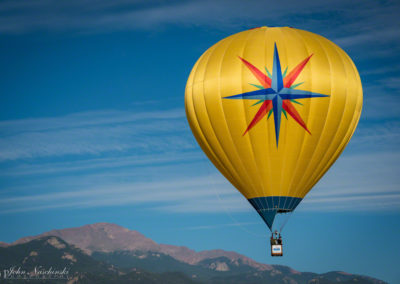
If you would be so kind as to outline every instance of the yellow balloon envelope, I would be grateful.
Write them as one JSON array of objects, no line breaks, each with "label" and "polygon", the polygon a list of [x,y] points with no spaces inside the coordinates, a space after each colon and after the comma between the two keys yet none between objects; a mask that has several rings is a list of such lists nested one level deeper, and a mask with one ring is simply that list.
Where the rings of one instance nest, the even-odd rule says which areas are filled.
[{"label": "yellow balloon envelope", "polygon": [[196,63],[191,72],[186,86],[185,99],[186,114],[193,133],[199,144],[208,157],[218,169],[249,201],[271,229],[276,213],[292,212],[305,196],[341,154],[354,132],[360,116],[362,107],[362,87],[358,72],[353,62],[343,50],[322,36],[302,30],[286,27],[262,27],[237,33],[222,40],[207,50]]}]

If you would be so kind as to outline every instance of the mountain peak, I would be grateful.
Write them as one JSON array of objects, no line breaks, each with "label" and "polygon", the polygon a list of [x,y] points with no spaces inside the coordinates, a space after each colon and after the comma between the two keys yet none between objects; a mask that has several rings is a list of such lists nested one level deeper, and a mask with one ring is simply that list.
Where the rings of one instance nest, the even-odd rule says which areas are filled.
[{"label": "mountain peak", "polygon": [[90,255],[93,251],[108,252],[119,250],[156,250],[158,245],[155,242],[136,231],[131,230],[115,224],[109,223],[95,223],[73,228],[52,230],[37,236],[21,238],[12,244],[24,243],[43,236],[56,236],[80,248]]},{"label": "mountain peak", "polygon": [[81,228],[87,227],[95,229],[100,229],[113,230],[117,230],[130,231],[130,230],[119,225],[112,223],[103,222],[99,222],[99,223],[90,224],[82,226]]},{"label": "mountain peak", "polygon": [[233,252],[221,250],[210,250],[197,252],[189,248],[182,246],[178,246],[163,244],[158,244],[137,231],[127,229],[117,224],[101,222],[101,223],[88,224],[80,227],[53,230],[37,236],[26,237],[15,241],[12,245],[24,243],[45,236],[56,236],[81,249],[89,255],[95,252],[132,251],[154,252],[166,254],[182,262],[194,265],[208,258],[212,258],[225,257],[234,262],[239,260],[243,263],[259,270],[271,270],[272,266],[265,264],[258,263],[251,259],[243,255]]}]

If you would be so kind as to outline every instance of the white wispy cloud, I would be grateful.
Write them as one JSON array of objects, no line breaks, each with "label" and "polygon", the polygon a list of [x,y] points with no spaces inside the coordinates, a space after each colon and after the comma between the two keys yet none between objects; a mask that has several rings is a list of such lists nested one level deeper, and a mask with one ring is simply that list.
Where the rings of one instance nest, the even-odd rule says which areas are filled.
[{"label": "white wispy cloud", "polygon": [[328,171],[326,175],[315,187],[302,202],[302,205],[298,208],[302,210],[325,211],[387,211],[400,210],[400,177],[397,175],[400,168],[400,152],[387,152],[351,155],[347,155],[339,159],[333,167]]},{"label": "white wispy cloud", "polygon": [[[24,212],[65,208],[80,208],[128,205],[145,206],[152,210],[180,213],[245,212],[251,209],[246,200],[226,181],[220,176],[210,176],[199,170],[199,165],[210,166],[194,141],[186,124],[183,110],[176,109],[157,112],[98,111],[78,113],[57,117],[8,121],[0,121],[0,158],[5,164],[9,159],[16,162],[3,167],[0,178],[8,184],[2,188],[1,213]],[[380,122],[360,126],[351,142],[354,154],[342,157],[308,196],[299,210],[364,210],[372,208],[373,200],[379,200],[379,206],[374,206],[376,210],[392,210],[398,208],[398,198],[400,183],[397,175],[400,157],[397,146],[400,141],[399,123],[395,121]],[[33,160],[27,163],[23,158],[53,157],[52,161]],[[74,159],[53,159],[64,155],[75,154]],[[198,174],[197,178],[186,179],[185,173]],[[110,154],[99,157],[87,154],[106,153]],[[149,182],[160,179],[164,182]]]},{"label": "white wispy cloud", "polygon": [[366,211],[371,212],[398,212],[400,209],[400,194],[393,194],[387,195],[377,194],[379,195],[359,196],[349,197],[317,199],[307,200],[302,201],[302,209],[308,211],[327,212],[362,212]]},{"label": "white wispy cloud", "polygon": [[[209,214],[214,213],[246,213],[252,210],[250,205],[241,194],[220,175],[206,175],[202,174],[195,177],[183,177],[186,175],[178,174],[161,181],[133,181],[121,182],[121,177],[129,176],[129,172],[117,172],[122,176],[113,180],[106,176],[104,182],[95,175],[85,182],[86,177],[78,178],[73,186],[67,184],[67,188],[75,189],[32,194],[39,191],[28,191],[21,195],[4,197],[0,200],[0,214],[71,208],[87,208],[129,205],[135,208],[180,214],[193,213]],[[395,211],[400,210],[400,181],[398,174],[400,153],[385,153],[350,155],[340,158],[336,164],[316,186],[299,206],[298,211]],[[93,187],[93,180],[99,181],[98,185]],[[155,180],[154,172],[150,177]]]},{"label": "white wispy cloud", "polygon": [[368,43],[378,43],[376,42],[387,44],[397,42],[400,35],[400,31],[396,28],[389,28],[382,30],[375,30],[377,29],[372,30],[362,31],[356,34],[352,34],[352,35],[334,39],[335,43],[336,43],[340,46],[345,46],[345,47],[357,45],[362,45]]},{"label": "white wispy cloud", "polygon": [[[289,21],[302,26],[317,26],[316,22],[325,29],[332,29],[352,31],[363,31],[375,26],[377,22],[395,22],[398,5],[395,1],[388,1],[380,5],[373,1],[349,1],[340,0],[331,5],[324,2],[313,0],[302,1],[300,9],[288,9],[288,7],[298,7],[298,1],[288,0],[277,2],[272,1],[208,0],[191,0],[162,2],[153,0],[149,1],[140,0],[132,1],[121,0],[109,1],[84,1],[72,0],[64,2],[47,0],[29,1],[14,1],[8,0],[0,2],[0,32],[7,33],[18,33],[36,30],[58,30],[103,31],[127,29],[152,29],[162,27],[169,24],[180,25],[197,25],[220,27],[246,25],[253,25],[257,23],[287,25]],[[337,17],[341,18],[335,25]]]},{"label": "white wispy cloud", "polygon": [[129,155],[107,157],[101,158],[90,158],[82,160],[68,161],[58,161],[50,163],[33,163],[35,164],[19,163],[14,166],[10,166],[0,172],[0,176],[15,177],[21,176],[34,175],[66,174],[90,171],[88,170],[102,171],[110,169],[119,169],[127,167],[131,168],[135,167],[158,166],[163,164],[178,163],[186,162],[187,163],[195,161],[204,160],[205,156],[198,151],[192,152],[164,152],[155,154]]},{"label": "white wispy cloud", "polygon": [[363,112],[360,122],[352,139],[348,147],[352,149],[354,152],[363,153],[367,156],[373,155],[372,153],[376,152],[380,153],[393,151],[397,153],[399,149],[398,146],[400,143],[400,120],[392,120],[382,121],[382,116],[373,116],[374,120],[370,116],[366,119],[367,114]]},{"label": "white wispy cloud", "polygon": [[399,119],[400,116],[398,111],[400,107],[400,99],[398,95],[398,90],[393,89],[396,87],[396,80],[393,81],[379,81],[371,83],[365,83],[363,87],[364,97],[362,119],[374,119],[378,118],[389,119]]},{"label": "white wispy cloud", "polygon": [[392,76],[397,73],[398,75],[400,72],[400,66],[396,65],[385,65],[378,68],[369,69],[361,70],[361,75],[364,76],[387,75]]},{"label": "white wispy cloud", "polygon": [[[239,194],[231,189],[226,181],[222,179],[217,179],[212,176],[202,176],[198,178],[191,178],[175,180],[168,180],[140,183],[132,182],[93,187],[78,190],[20,196],[4,198],[0,200],[1,207],[0,213],[5,214],[5,213],[26,212],[40,210],[58,208],[83,208],[113,206],[128,205],[145,205],[153,207],[162,204],[165,206],[172,204],[179,204],[184,207],[188,204],[197,204],[197,207],[203,201],[204,208],[195,212],[203,212],[211,210],[214,212],[219,212],[223,209],[211,200],[218,200],[218,196],[223,196],[229,199],[234,196]],[[210,179],[214,179],[213,186],[210,186]],[[165,210],[170,211],[175,210],[169,210],[166,206]]]},{"label": "white wispy cloud", "polygon": [[257,225],[260,223],[256,222],[238,222],[234,223],[230,223],[213,225],[194,226],[190,227],[186,227],[183,229],[188,230],[203,230],[218,229],[226,227],[237,227],[253,225]]},{"label": "white wispy cloud", "polygon": [[169,111],[132,113],[124,111],[105,111],[77,113],[60,117],[56,117],[33,119],[25,119],[0,122],[0,161],[53,156],[95,154],[106,152],[121,152],[134,149],[138,149],[144,152],[184,149],[194,148],[194,141],[187,131],[187,125],[183,110],[167,110]]},{"label": "white wispy cloud", "polygon": [[106,125],[120,124],[124,123],[137,122],[150,119],[154,120],[177,119],[185,117],[184,109],[171,109],[164,111],[155,111],[139,112],[115,110],[109,110],[87,111],[69,114],[62,116],[55,117],[33,118],[13,120],[6,120],[0,121],[0,134],[1,136],[17,134],[25,132],[47,131],[89,127],[91,126]]}]

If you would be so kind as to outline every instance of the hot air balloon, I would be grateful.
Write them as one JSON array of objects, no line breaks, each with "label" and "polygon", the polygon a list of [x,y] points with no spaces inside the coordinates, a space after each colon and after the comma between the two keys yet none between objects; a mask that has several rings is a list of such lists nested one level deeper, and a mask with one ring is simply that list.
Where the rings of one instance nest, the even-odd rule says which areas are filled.
[{"label": "hot air balloon", "polygon": [[306,31],[288,27],[261,27],[234,34],[220,41],[208,49],[196,62],[188,79],[185,92],[185,105],[187,118],[192,131],[201,148],[216,167],[249,202],[259,214],[271,230],[277,214],[292,212],[341,154],[354,132],[360,117],[362,106],[362,88],[358,71],[349,56],[338,46],[322,36]]}]

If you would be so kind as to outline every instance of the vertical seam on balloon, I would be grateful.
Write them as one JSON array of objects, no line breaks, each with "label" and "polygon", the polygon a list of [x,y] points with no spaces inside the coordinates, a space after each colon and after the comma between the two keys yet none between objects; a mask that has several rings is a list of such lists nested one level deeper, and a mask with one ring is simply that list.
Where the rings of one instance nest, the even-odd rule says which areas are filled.
[{"label": "vertical seam on balloon", "polygon": [[[326,157],[328,157],[326,165],[321,168],[327,171],[333,164],[339,156],[339,155],[344,149],[350,139],[346,138],[351,126],[352,118],[350,124],[347,126],[349,127],[342,137],[342,140],[337,147],[330,156],[326,155],[333,146],[333,144],[330,145],[325,153],[324,157],[318,165],[320,168],[321,162],[326,160]],[[348,101],[348,88],[345,88],[345,102],[341,117],[339,124],[339,127],[335,133],[333,140],[334,142],[339,137],[338,133],[340,129],[343,125],[342,123],[346,112],[349,108],[347,101]],[[338,55],[343,68],[346,75],[346,80],[348,80],[348,69],[344,62],[343,56],[340,51],[339,53],[336,46],[333,46],[335,51]],[[318,182],[319,174],[313,175],[310,183],[314,183]],[[355,110],[356,105],[355,103],[354,108]],[[322,173],[321,178],[323,173],[323,172],[319,172]],[[354,110],[353,115],[354,117]]]},{"label": "vertical seam on balloon", "polygon": [[[258,175],[260,179],[261,188],[259,190],[257,187],[257,192],[259,197],[264,197],[269,194],[267,194],[264,186],[264,180],[261,173],[260,173],[254,152],[254,145],[253,141],[251,137],[252,136],[250,132],[248,134],[247,132],[248,137],[247,139],[249,142],[250,146],[251,154],[253,158]],[[264,63],[265,65],[266,57],[266,44],[265,40],[267,31],[268,28],[264,28],[266,29],[263,29],[263,38],[262,38],[264,45]],[[261,203],[261,210],[264,211],[268,209],[269,205],[268,201],[269,200],[265,199],[265,203],[267,207],[266,209],[264,205],[264,204],[261,200],[257,203]],[[247,113],[245,110],[245,103],[243,99],[242,104],[242,106],[244,110],[245,116],[245,122],[247,122]],[[243,58],[247,45],[245,45],[242,50],[242,56]],[[243,78],[243,72],[244,68],[242,64],[241,71],[241,78]],[[243,91],[243,83],[241,87],[242,93]],[[261,33],[262,30],[257,31]],[[258,193],[261,191],[261,194]]]},{"label": "vertical seam on balloon", "polygon": [[[304,173],[311,169],[310,167],[314,160],[318,149],[321,147],[320,143],[322,139],[325,135],[327,130],[327,122],[329,118],[329,114],[331,113],[332,109],[332,92],[333,88],[332,71],[333,69],[331,60],[327,54],[326,50],[317,37],[313,41],[318,44],[323,52],[321,53],[326,59],[329,65],[329,75],[330,79],[329,82],[330,90],[329,94],[330,96],[328,104],[328,109],[324,118],[324,122],[318,138],[313,152],[310,158],[307,166],[304,170]],[[312,188],[304,187],[300,187],[299,192],[303,197]],[[305,177],[304,175],[299,181],[299,185],[307,185],[308,182],[304,183]],[[324,157],[322,157],[319,162],[317,160],[317,165],[315,169],[317,169]],[[315,104],[317,102],[310,102]],[[337,124],[340,126],[340,123]],[[313,176],[313,174],[310,175]]]},{"label": "vertical seam on balloon", "polygon": [[[296,190],[296,195],[302,196],[304,198],[303,190],[304,192],[304,190],[301,185],[304,178],[304,176],[303,176],[298,179],[298,182]],[[328,110],[325,117],[324,126],[323,126],[321,131],[321,135],[319,135],[317,143],[315,148],[318,147],[319,142],[322,136],[323,131],[326,125],[326,120],[329,114],[329,112],[331,108],[331,99],[329,99],[328,106]],[[315,149],[314,149],[308,162],[305,168],[301,170],[305,173],[310,167],[311,162],[315,154]],[[307,125],[309,125],[310,118],[310,114],[313,107],[313,106],[317,103],[313,100],[310,101],[310,106],[308,112]],[[313,80],[313,73],[315,73],[311,67],[309,79],[310,77],[310,87],[312,90]],[[325,53],[323,55],[326,57],[329,65],[330,78],[331,76],[331,64],[328,58]],[[332,84],[330,81],[330,94],[332,91]],[[307,55],[309,52],[306,44],[305,46],[307,51]],[[305,41],[303,36],[302,35],[303,41],[304,42]]]},{"label": "vertical seam on balloon", "polygon": [[[306,131],[302,132],[302,136],[300,150],[298,153],[297,158],[298,161],[301,158],[304,151],[305,139]],[[309,54],[307,46],[304,39],[302,35],[297,29],[293,28],[292,27],[292,31],[298,35],[299,41],[303,44],[305,51],[306,49],[306,54]],[[297,164],[293,172],[292,178],[289,184],[289,189],[291,189],[293,185],[294,180],[297,175],[297,174],[299,166]],[[309,120],[310,116],[311,104],[308,109],[306,125],[309,125]],[[294,191],[293,196],[294,197],[296,197],[300,191],[298,186],[297,185]],[[312,80],[310,80],[310,85],[312,85]],[[292,206],[293,201],[289,204]],[[310,73],[312,73],[312,69],[311,68]],[[313,76],[309,76],[310,78]],[[310,105],[312,102],[311,100]]]},{"label": "vertical seam on balloon", "polygon": [[201,129],[201,127],[197,121],[197,119],[196,118],[196,122],[197,124],[199,129],[202,133],[201,134],[203,138],[204,136],[204,141],[201,142],[207,145],[205,146],[208,147],[208,151],[211,153],[209,154],[206,153],[206,156],[211,160],[214,165],[216,164],[222,168],[223,172],[222,174],[227,178],[231,176],[231,174],[229,170],[227,170],[219,160],[217,156],[214,153],[212,147],[210,147],[208,142],[205,137]]},{"label": "vertical seam on balloon", "polygon": [[[263,194],[265,197],[269,197],[273,195],[273,189],[267,186],[267,184],[271,182],[272,178],[271,173],[271,163],[270,159],[266,159],[267,169],[269,170],[265,171],[268,173],[267,178],[267,183],[264,185],[268,187],[267,188],[263,187],[265,182],[263,178],[262,180],[263,188]],[[264,65],[267,66],[268,56],[267,48],[268,36],[268,32],[269,28],[268,27],[264,29],[264,35],[263,39],[264,43]],[[262,208],[267,211],[274,210],[275,206],[273,198],[266,198],[266,208]],[[267,118],[264,125],[266,134],[267,134],[266,140],[268,144],[268,142],[271,138],[268,125],[268,119]],[[272,233],[272,224],[270,229]]]},{"label": "vertical seam on balloon", "polygon": [[[280,180],[278,184],[279,188],[278,201],[277,207],[278,209],[280,208],[280,204],[281,186],[281,182],[283,174],[282,172],[283,168],[282,162],[281,164],[282,166],[280,170],[279,169],[280,177],[279,181]],[[283,122],[282,124],[282,120],[281,119],[280,124],[278,127],[280,128],[279,132],[281,133],[282,127],[281,129]],[[278,44],[275,42],[277,50],[279,51]],[[280,65],[283,65],[282,64],[281,56],[279,56],[280,60]],[[278,29],[281,34],[281,28],[278,28]],[[280,152],[279,148],[276,150],[279,152]],[[274,116],[279,114],[277,114],[273,113]],[[276,123],[275,125],[274,123],[275,127],[277,127]],[[282,158],[281,156],[281,160],[284,160]],[[281,70],[282,70],[282,66],[281,66]],[[285,125],[286,127],[286,122]],[[278,155],[280,156],[279,153]],[[278,147],[280,146],[276,146]],[[284,47],[284,44],[283,45]],[[282,146],[282,143],[281,144]],[[284,154],[284,151],[283,152]]]},{"label": "vertical seam on balloon", "polygon": [[[230,172],[225,167],[218,158],[213,151],[212,147],[209,144],[204,134],[198,121],[196,116],[191,117],[191,118],[198,127],[201,137],[197,138],[196,135],[198,134],[194,135],[194,136],[200,146],[201,144],[206,144],[205,147],[209,148],[206,150],[210,153],[205,152],[206,156],[210,159],[212,163],[215,163],[222,168],[224,172],[222,174],[225,176],[231,177],[232,176]],[[186,101],[187,104],[191,104],[191,108],[192,107],[194,112],[196,112],[193,102]],[[193,131],[193,129],[189,121],[189,125],[192,130],[192,132],[194,133],[197,131]],[[193,100],[193,96],[191,94],[190,96],[190,100]],[[189,113],[188,109],[186,113]],[[189,114],[188,116],[188,121],[189,119]]]},{"label": "vertical seam on balloon", "polygon": [[[230,140],[235,150],[236,154],[239,159],[241,164],[249,179],[252,183],[254,189],[258,192],[258,188],[257,184],[253,181],[252,181],[251,177],[248,172],[248,170],[245,165],[239,153],[238,149],[230,132],[230,129],[228,125],[224,107],[222,103],[222,100],[220,100],[220,106],[222,110],[224,121],[229,134]],[[221,61],[220,72],[221,72],[222,65],[222,61],[224,60],[226,53],[227,49],[225,49],[225,51],[222,57]],[[253,30],[250,35],[247,35],[247,39],[248,38],[258,30]],[[259,203],[257,198],[255,203]],[[243,70],[243,66],[242,65],[241,70]],[[245,116],[246,116],[246,112],[244,111]],[[219,92],[219,96],[221,97],[221,95]],[[251,148],[251,143],[250,145],[250,150]],[[220,80],[219,83],[220,85]]]},{"label": "vertical seam on balloon", "polygon": [[[256,189],[257,195],[257,197],[263,197],[265,196],[264,189],[264,184],[262,176],[259,170],[254,152],[252,139],[251,138],[251,132],[248,132],[246,137],[242,137],[247,140],[252,157],[253,157],[254,165],[257,171],[257,175],[259,176],[259,184],[260,184],[262,188],[259,188],[258,185]],[[254,199],[257,204],[258,208],[259,208],[258,213],[263,212],[265,212],[264,202],[260,198],[256,198]],[[241,105],[242,105],[243,110],[244,114],[244,121],[246,125],[248,120],[247,117],[248,117],[244,104],[245,104],[245,100],[243,100]],[[240,76],[242,83],[243,81],[244,68],[241,64],[240,72]],[[247,46],[247,44],[245,44],[242,49],[241,53],[241,57],[244,58],[244,54]],[[243,93],[243,82],[241,85],[241,93]],[[248,36],[249,39],[254,32]],[[264,42],[266,42],[264,36],[263,38]],[[264,201],[267,203],[267,200]],[[260,193],[261,190],[261,195]]]},{"label": "vertical seam on balloon", "polygon": [[[262,191],[265,198],[265,204],[267,207],[265,209],[263,205],[263,210],[269,210],[271,207],[273,210],[273,203],[271,204],[272,206],[270,206],[270,204],[268,196],[272,196],[269,192],[268,184],[270,181],[271,175],[270,170],[271,168],[269,159],[266,159],[266,163],[267,165],[266,167],[267,171],[264,170],[267,174],[266,180],[262,179],[262,183],[263,187]],[[264,58],[264,62],[265,68],[267,65],[267,57],[268,59],[267,53],[268,55],[267,48],[267,41],[268,27],[265,27],[263,33],[264,50],[263,54]],[[270,134],[269,136],[268,128],[268,124],[267,120],[264,125],[266,134],[267,136],[265,140],[268,141]],[[270,229],[272,232],[272,225]]]},{"label": "vertical seam on balloon", "polygon": [[[276,126],[274,122],[273,124],[267,125],[268,133],[268,144],[272,139],[273,141],[272,145],[276,145],[276,132],[275,128]],[[275,201],[276,201],[276,198],[272,197],[275,195],[274,192],[274,188],[275,187],[271,186],[270,190],[271,200],[270,198],[272,205],[272,210],[276,210],[275,209],[277,205]],[[273,70],[274,66],[274,61],[273,59],[275,55],[275,51],[273,46],[272,51],[273,56],[272,59],[272,64],[270,68],[272,68],[269,70]],[[272,161],[271,162],[268,158],[269,164],[269,169],[272,173],[273,166],[274,168]],[[271,183],[274,179],[272,175],[274,174],[271,174]],[[275,115],[274,111],[272,114]],[[278,152],[278,149],[275,150]],[[271,130],[271,131],[268,130],[272,129]],[[272,232],[272,227],[271,230]]]},{"label": "vertical seam on balloon", "polygon": [[[313,185],[315,185],[323,175],[330,167],[339,157],[341,153],[342,153],[349,142],[354,133],[356,129],[356,125],[357,125],[361,115],[361,110],[359,105],[362,100],[362,95],[357,97],[357,101],[355,105],[353,115],[348,129],[344,135],[343,140],[340,144],[335,152],[331,156],[328,161],[327,165],[323,167],[323,169],[319,175],[313,180]],[[339,55],[342,59],[344,55],[351,64],[353,73],[358,77],[358,72],[355,67],[355,66],[350,58],[347,54],[341,54]],[[357,95],[359,89],[361,84],[357,84]],[[347,94],[347,88],[346,91]],[[343,63],[343,58],[342,61]],[[362,89],[361,92],[362,94]]]},{"label": "vertical seam on balloon", "polygon": [[[344,106],[341,113],[340,120],[333,136],[330,143],[323,156],[320,160],[317,165],[315,173],[311,175],[310,180],[305,185],[315,184],[319,181],[315,179],[321,175],[321,178],[325,172],[322,172],[323,169],[328,169],[332,164],[328,163],[327,166],[322,166],[324,161],[330,162],[335,156],[336,154],[341,151],[340,147],[342,146],[342,142],[340,142],[337,149],[334,149],[334,145],[332,142],[335,142],[337,139],[339,130],[343,127],[342,123],[343,121],[345,112],[348,107],[347,103],[348,99],[347,92],[348,92],[347,88],[344,89],[345,95],[345,99]],[[335,46],[333,46],[333,51],[339,56],[341,64],[342,65],[346,80],[348,80],[347,69],[340,54],[337,50]],[[332,154],[328,157],[328,152],[333,148],[334,150]],[[320,44],[323,49],[325,49],[322,44]],[[326,129],[324,128],[322,134]],[[320,43],[319,39],[316,40]],[[330,60],[328,56],[329,63]],[[320,169],[319,172],[317,169]],[[325,127],[326,122],[324,126]],[[331,76],[332,78],[332,73]]]},{"label": "vertical seam on balloon", "polygon": [[[247,133],[248,137],[241,137],[248,141],[250,151],[253,158],[254,163],[253,167],[257,170],[257,175],[259,176],[260,184],[262,188],[261,190],[258,185],[254,188],[257,193],[258,197],[263,197],[264,195],[264,188],[262,176],[260,173],[255,160],[255,155],[254,155],[252,139],[251,138],[250,133]],[[245,125],[247,122],[247,114],[245,106],[245,100],[242,100],[241,106],[242,106],[244,115],[244,119]],[[254,199],[261,210],[265,209],[262,202],[258,199]],[[240,76],[242,82],[243,80],[243,73],[244,67],[242,64],[240,70]],[[248,40],[255,33],[259,32],[259,30],[253,30],[247,37]],[[244,55],[247,44],[244,44],[244,45],[242,49],[241,56],[244,57]],[[243,84],[241,84],[241,92],[243,92]],[[225,119],[226,121],[226,116]],[[236,144],[235,147],[236,149]]]},{"label": "vertical seam on balloon", "polygon": [[[257,170],[257,174],[259,177],[259,184],[261,188],[257,187],[256,191],[257,193],[257,197],[265,197],[264,182],[257,163],[252,140],[251,136],[251,132],[247,132],[247,137],[243,137],[247,142],[249,144],[249,148],[251,153],[252,158],[253,156],[254,166]],[[260,198],[256,198],[254,199],[256,202],[261,212],[265,212],[264,202]],[[245,106],[245,100],[242,100],[242,104],[241,105],[243,109],[244,115],[244,121],[246,125],[248,120],[248,117]],[[242,82],[244,81],[243,79],[244,69],[243,65],[241,65],[240,72],[240,77]],[[241,57],[244,58],[244,54],[247,46],[247,44],[245,44],[242,49],[241,52]],[[241,85],[241,93],[243,93],[243,82]],[[263,37],[264,45],[264,50],[265,48],[265,37]],[[264,32],[261,28],[261,30],[257,30],[257,32],[263,31],[264,35],[265,33],[265,29]],[[253,32],[249,35],[249,39],[254,33],[256,32]],[[267,203],[267,200],[265,199],[265,203]]]},{"label": "vertical seam on balloon", "polygon": [[[259,205],[262,212],[268,211],[271,208],[269,204],[270,203],[267,197],[269,195],[268,192],[269,189],[266,190],[264,183],[264,179],[261,174],[259,170],[257,162],[255,162],[255,167],[256,167],[260,180],[261,187],[259,190],[257,187],[257,192],[259,197],[265,197],[264,201],[260,199],[256,199]],[[252,137],[251,139],[252,134],[250,133],[251,132],[247,133],[251,151],[254,161],[256,161],[254,151],[254,145]],[[263,30],[264,36],[263,35],[264,49],[264,64],[266,64],[266,44],[265,40],[268,28],[264,28]],[[247,113],[245,110],[245,103],[243,100],[242,105],[244,110],[245,116],[245,121],[247,124]],[[242,56],[244,56],[246,46],[245,45],[242,52]],[[241,77],[243,77],[243,71],[244,69],[242,65],[241,72]],[[242,93],[243,91],[243,84],[242,86]],[[272,206],[273,208],[273,204],[272,202]],[[260,193],[261,190],[261,195]]]},{"label": "vertical seam on balloon", "polygon": [[[280,186],[279,193],[278,208],[282,207],[281,206],[281,196],[283,196],[282,191],[282,182],[284,178],[284,172],[287,156],[287,151],[286,151],[288,143],[288,123],[289,123],[288,119],[286,119],[284,124],[285,130],[284,128],[285,135],[284,139],[286,140],[286,144],[285,142],[284,145],[282,161],[281,175],[279,185]],[[284,47],[285,53],[285,58],[286,64],[288,67],[288,51],[287,47],[286,42],[282,45]],[[283,27],[278,29],[282,35],[284,34],[283,30],[286,29]],[[286,206],[287,198],[284,198],[284,202],[283,203],[282,208]],[[282,58],[280,55],[280,61],[282,66]],[[282,36],[282,41],[284,41],[285,37],[286,36]],[[290,193],[288,192],[287,196]]]},{"label": "vertical seam on balloon", "polygon": [[[339,148],[341,148],[339,152],[336,156],[332,156],[332,158],[327,164],[322,172],[319,176],[314,183],[314,186],[329,168],[331,164],[332,166],[339,157],[344,150],[351,139],[356,129],[356,125],[357,125],[360,118],[360,116],[355,113],[353,116],[351,124],[348,131],[345,136],[347,136],[348,135],[348,138],[343,141]],[[360,99],[357,99],[356,109],[359,107]],[[347,134],[350,132],[352,133],[350,135]]]},{"label": "vertical seam on balloon", "polygon": [[[346,137],[350,131],[352,135],[349,135],[348,139],[345,139],[338,148],[339,149],[340,149],[338,153],[335,153],[335,155],[332,155],[331,159],[328,161],[327,166],[325,166],[317,178],[313,181],[313,185],[310,187],[312,188],[329,168],[330,166],[334,164],[336,160],[340,157],[341,154],[344,150],[351,139],[356,129],[356,127],[355,127],[358,123],[360,116],[356,117],[358,116],[355,114],[352,119],[351,125],[349,128],[348,132],[346,132]],[[359,101],[358,99],[357,106],[358,106]]]},{"label": "vertical seam on balloon", "polygon": [[[294,32],[297,33],[303,45],[307,55],[309,54],[308,48],[302,35],[297,29],[293,29]],[[306,132],[303,132],[302,136],[303,138],[301,144],[300,150],[298,154],[297,159],[301,159],[299,158],[303,155],[304,147],[304,142],[306,138]],[[299,165],[297,165],[294,170],[294,172],[289,188],[292,188],[295,177],[298,170]],[[307,120],[306,125],[309,125],[309,120],[310,116],[311,106],[312,101],[310,101],[310,106],[308,107]],[[296,185],[293,196],[296,197],[300,191],[299,187],[297,186]],[[310,85],[312,85],[312,81],[310,78]],[[312,68],[310,72],[311,74],[312,72]],[[293,201],[292,201],[290,205],[292,205]],[[312,78],[312,76],[308,76],[311,78]]]},{"label": "vertical seam on balloon", "polygon": [[[221,162],[217,154],[216,156],[215,150],[211,145],[211,144],[208,140],[208,139],[204,133],[203,128],[199,122],[197,118],[197,115],[195,115],[194,118],[196,121],[199,127],[199,130],[204,138],[204,142],[206,142],[208,147],[209,147],[210,151],[215,159],[224,170],[225,168],[226,173],[228,173],[231,177],[235,177],[234,176],[229,169],[225,167],[224,163]],[[196,107],[194,101],[193,93],[194,83],[194,78],[193,80],[192,88],[192,92],[191,96],[193,109],[196,114],[197,112]],[[210,57],[212,53],[212,51],[211,50],[209,56]],[[204,74],[203,76],[203,85],[204,83]],[[235,180],[235,178],[232,179]],[[229,181],[231,180],[229,179],[228,179]]]},{"label": "vertical seam on balloon", "polygon": [[[206,148],[207,146],[210,153],[211,157],[205,153],[211,160],[214,164],[215,161],[224,170],[224,174],[231,176],[231,174],[229,170],[227,170],[223,164],[215,154],[213,149],[205,136],[201,126],[197,119],[197,115],[194,115],[189,117],[194,120],[198,127],[200,133],[203,138],[204,141],[202,141],[200,136],[198,143],[200,144],[200,142],[206,144]],[[196,108],[193,99],[194,78],[197,70],[198,65],[197,64],[196,69],[193,73],[193,81],[191,86],[192,90],[190,94],[191,105],[193,109],[193,110],[196,114]],[[187,104],[189,104],[189,98],[187,102]],[[189,126],[192,127],[190,123],[189,122]],[[194,135],[196,139],[197,141],[196,135]],[[185,110],[188,112],[188,109]],[[195,131],[192,133],[196,133]],[[201,57],[199,60],[200,61]]]},{"label": "vertical seam on balloon", "polygon": [[[358,116],[356,120],[356,125],[357,125],[359,120],[361,116],[362,111],[363,95],[361,78],[356,67],[354,63],[349,56],[348,56],[346,52],[344,55],[349,59],[347,60],[351,63],[352,69],[353,71],[356,76],[356,78],[359,82],[359,84],[357,84],[357,89],[362,89],[358,91],[361,93],[361,96],[358,96],[356,106],[356,110],[358,114]],[[353,130],[352,134],[350,136],[350,140],[353,135],[356,129],[356,127]],[[353,114],[356,115],[356,114],[357,113]]]},{"label": "vertical seam on balloon", "polygon": [[[209,112],[206,100],[204,95],[204,104],[207,115],[208,121],[214,135],[219,144],[220,149],[221,147],[222,152],[226,158],[229,162],[232,168],[235,172],[237,177],[240,182],[239,184],[242,185],[244,184],[243,180],[240,177],[236,168],[222,146],[221,142],[217,135],[213,125],[209,117]],[[213,51],[212,51],[208,59],[207,58],[206,67],[209,63],[211,57],[215,50]],[[242,165],[245,174],[248,175],[244,165]],[[222,113],[225,118],[225,114],[222,107]],[[241,160],[240,156],[236,153],[240,161],[242,161]],[[205,69],[205,75],[207,72],[207,66]],[[231,37],[231,42],[229,43],[230,45],[233,40]],[[219,78],[218,80],[218,85],[220,85]],[[226,53],[226,49],[225,48],[224,54]],[[228,130],[229,136],[230,134]],[[242,191],[241,194],[243,195]],[[242,186],[239,187],[242,188]]]}]

